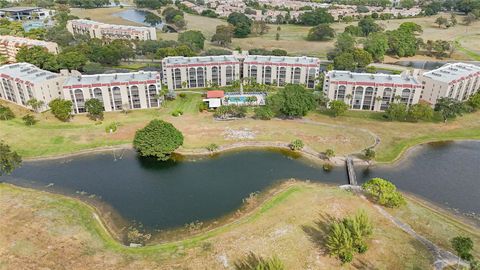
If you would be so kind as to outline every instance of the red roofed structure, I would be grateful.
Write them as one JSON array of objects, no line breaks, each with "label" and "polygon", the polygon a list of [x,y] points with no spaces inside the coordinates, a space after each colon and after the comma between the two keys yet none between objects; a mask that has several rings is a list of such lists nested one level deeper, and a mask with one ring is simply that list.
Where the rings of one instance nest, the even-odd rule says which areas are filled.
[{"label": "red roofed structure", "polygon": [[220,90],[213,90],[211,91],[207,91],[207,98],[223,98],[224,96],[224,91]]}]

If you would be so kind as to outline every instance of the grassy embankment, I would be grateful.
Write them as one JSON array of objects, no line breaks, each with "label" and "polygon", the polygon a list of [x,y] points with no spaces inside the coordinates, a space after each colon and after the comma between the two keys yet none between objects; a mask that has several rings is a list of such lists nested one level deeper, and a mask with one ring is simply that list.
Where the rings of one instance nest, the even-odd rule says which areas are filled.
[{"label": "grassy embankment", "polygon": [[[334,40],[329,41],[315,42],[305,40],[311,27],[295,25],[280,25],[280,40],[276,40],[277,26],[272,24],[268,33],[262,36],[252,36],[242,39],[234,39],[230,47],[232,49],[239,47],[245,50],[256,48],[272,49],[277,48],[286,50],[292,55],[308,55],[313,56],[326,57],[327,52],[334,48]],[[480,40],[480,23],[476,22],[467,27],[461,24],[448,28],[440,28],[435,23],[436,18],[440,16],[449,18],[449,14],[440,14],[436,16],[383,21],[379,20],[378,23],[388,30],[396,29],[402,22],[414,22],[422,26],[424,32],[419,36],[425,40],[457,40],[461,38],[461,45],[451,58],[456,59],[466,59],[479,60],[478,55],[470,53],[478,50],[477,45]],[[86,9],[72,9],[72,14],[81,17],[88,17],[94,20],[110,23],[133,25],[139,24],[112,15],[126,9],[114,8]],[[197,30],[202,31],[206,37],[206,48],[217,47],[209,42],[208,42],[215,31],[216,25],[226,24],[225,20],[204,17],[196,15],[185,14],[185,19],[187,23],[187,30]],[[397,59],[399,58],[386,57],[385,62],[394,62],[400,60],[411,60],[415,59],[434,60],[439,60],[432,57],[422,56],[414,56],[416,57]],[[178,33],[163,33],[159,31],[157,36],[161,39],[170,39],[177,40]],[[342,32],[348,24],[342,23],[334,23],[330,25],[335,29],[337,34]],[[457,20],[461,23],[463,16],[457,16]],[[361,44],[361,37],[359,41]]]},{"label": "grassy embankment", "polygon": [[[408,148],[421,143],[445,140],[480,139],[480,112],[472,113],[444,123],[437,119],[432,122],[411,123],[407,122],[392,122],[384,120],[381,113],[349,111],[345,116],[334,118],[318,113],[311,113],[305,118],[312,121],[306,122],[274,119],[269,121],[255,120],[249,117],[235,121],[215,121],[210,113],[197,111],[201,98],[200,94],[187,94],[187,98],[179,98],[174,101],[169,101],[161,109],[137,110],[127,114],[117,113],[106,113],[104,121],[95,123],[83,115],[77,115],[70,122],[64,123],[58,121],[48,112],[35,115],[40,121],[34,126],[26,127],[20,117],[28,112],[23,108],[10,104],[17,116],[14,120],[0,121],[0,138],[10,145],[24,157],[36,157],[66,154],[93,148],[126,144],[130,144],[136,131],[154,118],[160,118],[173,123],[185,136],[184,150],[193,150],[203,148],[212,143],[226,145],[241,141],[289,142],[298,138],[311,148],[319,152],[331,148],[339,155],[358,152],[374,143],[373,133],[381,139],[376,149],[378,162],[392,162]],[[120,124],[117,132],[111,134],[105,133],[105,127],[114,121]],[[177,110],[183,111],[184,115],[174,118],[171,113]]]}]

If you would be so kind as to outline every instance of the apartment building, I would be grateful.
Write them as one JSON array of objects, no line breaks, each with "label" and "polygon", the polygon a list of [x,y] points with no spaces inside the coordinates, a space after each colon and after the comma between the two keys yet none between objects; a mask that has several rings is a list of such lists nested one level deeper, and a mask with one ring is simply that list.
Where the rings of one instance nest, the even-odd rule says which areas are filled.
[{"label": "apartment building", "polygon": [[470,96],[479,91],[480,85],[480,67],[471,64],[463,63],[449,63],[437,69],[428,72],[420,73],[419,80],[421,81],[423,90],[420,98],[434,105],[438,99],[442,97],[447,97],[456,99],[460,101],[467,100]]},{"label": "apartment building", "polygon": [[416,77],[406,72],[399,75],[362,73],[358,73],[347,71],[331,71],[326,74],[324,82],[324,92],[330,100],[339,100],[343,101],[349,105],[351,110],[358,110],[382,111],[388,108],[389,104],[395,102],[400,102],[409,106],[419,102],[422,90],[422,84],[418,81]]},{"label": "apartment building", "polygon": [[43,111],[48,109],[48,103],[53,99],[62,97],[62,86],[65,79],[63,75],[47,71],[40,69],[33,65],[28,63],[18,63],[1,66],[0,69],[0,75],[1,79],[0,90],[0,98],[16,103],[24,107],[29,108],[27,104],[28,100],[35,99],[45,102],[40,110]]},{"label": "apartment building", "polygon": [[119,39],[136,40],[157,40],[155,27],[141,27],[135,26],[119,25],[107,24],[89,20],[83,19],[78,19],[76,20],[71,20],[67,22],[67,30],[74,35],[87,35],[91,38],[95,38],[109,40]]},{"label": "apartment building", "polygon": [[120,111],[126,109],[141,109],[159,107],[161,101],[158,96],[161,89],[160,76],[159,72],[148,72],[141,71],[137,72],[91,75],[72,74],[68,77],[63,84],[63,98],[73,102],[73,113],[85,113],[85,102],[92,98],[98,99],[103,103],[105,111]]},{"label": "apartment building", "polygon": [[8,62],[16,62],[16,56],[19,50],[23,47],[29,47],[38,46],[46,48],[50,52],[56,54],[59,52],[58,44],[54,42],[49,42],[21,37],[12,36],[8,36],[0,35],[0,55],[7,57]]},{"label": "apartment building", "polygon": [[252,81],[262,84],[269,84],[278,86],[282,86],[289,83],[300,84],[304,84],[309,88],[314,88],[316,84],[316,79],[319,74],[320,59],[316,58],[308,57],[265,56],[241,54],[237,53],[232,55],[193,57],[167,57],[162,61],[163,71],[163,83],[168,86],[169,90],[184,88],[199,88],[211,86],[226,86],[231,85],[234,81],[247,78]]},{"label": "apartment building", "polygon": [[266,84],[278,86],[283,86],[286,84],[304,84],[308,88],[314,88],[320,71],[320,61],[318,58],[308,57],[267,56],[257,55],[250,55],[245,58],[243,62],[243,78],[249,78],[254,82],[262,84]]},{"label": "apartment building", "polygon": [[199,88],[211,86],[226,86],[230,85],[235,81],[240,80],[241,76],[241,58],[234,55],[223,55],[221,56],[182,57],[184,56],[172,57],[167,57],[162,60],[163,74],[163,83],[171,90],[185,88]]}]

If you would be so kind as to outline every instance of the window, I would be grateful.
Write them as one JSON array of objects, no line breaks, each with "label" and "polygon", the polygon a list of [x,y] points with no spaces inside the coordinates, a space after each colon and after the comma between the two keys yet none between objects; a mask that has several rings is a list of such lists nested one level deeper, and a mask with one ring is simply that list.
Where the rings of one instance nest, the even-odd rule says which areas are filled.
[{"label": "window", "polygon": [[139,92],[138,86],[131,86],[130,88],[130,92],[131,98],[130,96],[129,102],[130,108],[136,109],[141,108],[141,106]]},{"label": "window", "polygon": [[74,97],[76,105],[76,113],[82,113],[86,112],[85,105],[85,101],[83,91],[82,89],[76,89],[74,92]]},{"label": "window", "polygon": [[345,97],[346,90],[346,86],[342,85],[341,84],[338,88],[336,99],[337,100],[341,100],[343,101]]},{"label": "window", "polygon": [[380,108],[382,110],[386,110],[388,107],[392,99],[392,89],[390,88],[385,88],[383,92],[382,100]]},{"label": "window", "polygon": [[119,87],[114,87],[112,88],[113,102],[114,106],[114,110],[122,110],[122,106],[123,104],[122,102],[121,91]]},{"label": "window", "polygon": [[294,68],[293,81],[291,81],[295,84],[299,84],[300,83],[301,69],[299,67],[295,67],[297,68]]},{"label": "window", "polygon": [[266,66],[264,69],[264,83],[267,84],[271,84],[272,82],[272,76],[271,78],[272,72],[272,68],[270,66]]},{"label": "window", "polygon": [[365,90],[365,94],[363,100],[362,109],[366,110],[370,110],[373,104],[374,100],[374,89],[371,87],[367,87]]},{"label": "window", "polygon": [[364,88],[359,86],[358,88],[357,86],[354,92],[353,101],[353,109],[361,109],[361,104],[363,96]]},{"label": "window", "polygon": [[17,88],[19,95],[22,105],[26,106],[26,99],[23,87],[22,86],[20,83],[17,83]]},{"label": "window", "polygon": [[250,68],[249,73],[250,71],[249,76],[250,79],[251,77],[252,82],[257,82],[257,66],[253,65]]},{"label": "window", "polygon": [[310,68],[308,72],[307,85],[308,88],[314,88],[315,86],[316,70],[315,68]]},{"label": "window", "polygon": [[148,86],[148,90],[150,101],[150,107],[157,107],[159,106],[159,102],[157,96],[157,89],[155,85],[150,85]]},{"label": "window", "polygon": [[190,68],[189,71],[189,86],[190,88],[194,88],[197,87],[196,73],[196,69],[194,68]]},{"label": "window", "polygon": [[219,86],[220,84],[220,79],[219,68],[215,66],[213,67],[212,68],[212,84],[215,86]]},{"label": "window", "polygon": [[197,81],[198,87],[205,87],[205,76],[204,69],[203,67],[199,67],[198,69],[197,67]]},{"label": "window", "polygon": [[180,88],[182,88],[181,71],[179,68],[176,68],[174,71],[174,87],[175,89]]},{"label": "window", "polygon": [[232,66],[227,66],[226,69],[226,85],[231,85],[234,79],[234,72]]},{"label": "window", "polygon": [[284,67],[280,67],[278,74],[278,79],[277,79],[279,87],[280,86],[284,86],[286,82],[286,68]]}]

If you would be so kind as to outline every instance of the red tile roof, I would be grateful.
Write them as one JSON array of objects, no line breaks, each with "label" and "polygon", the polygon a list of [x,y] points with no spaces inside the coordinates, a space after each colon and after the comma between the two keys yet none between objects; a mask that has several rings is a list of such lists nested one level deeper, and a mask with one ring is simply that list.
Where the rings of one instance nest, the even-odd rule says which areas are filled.
[{"label": "red tile roof", "polygon": [[207,98],[223,98],[224,96],[224,91],[220,90],[213,90],[211,91],[207,91]]}]

